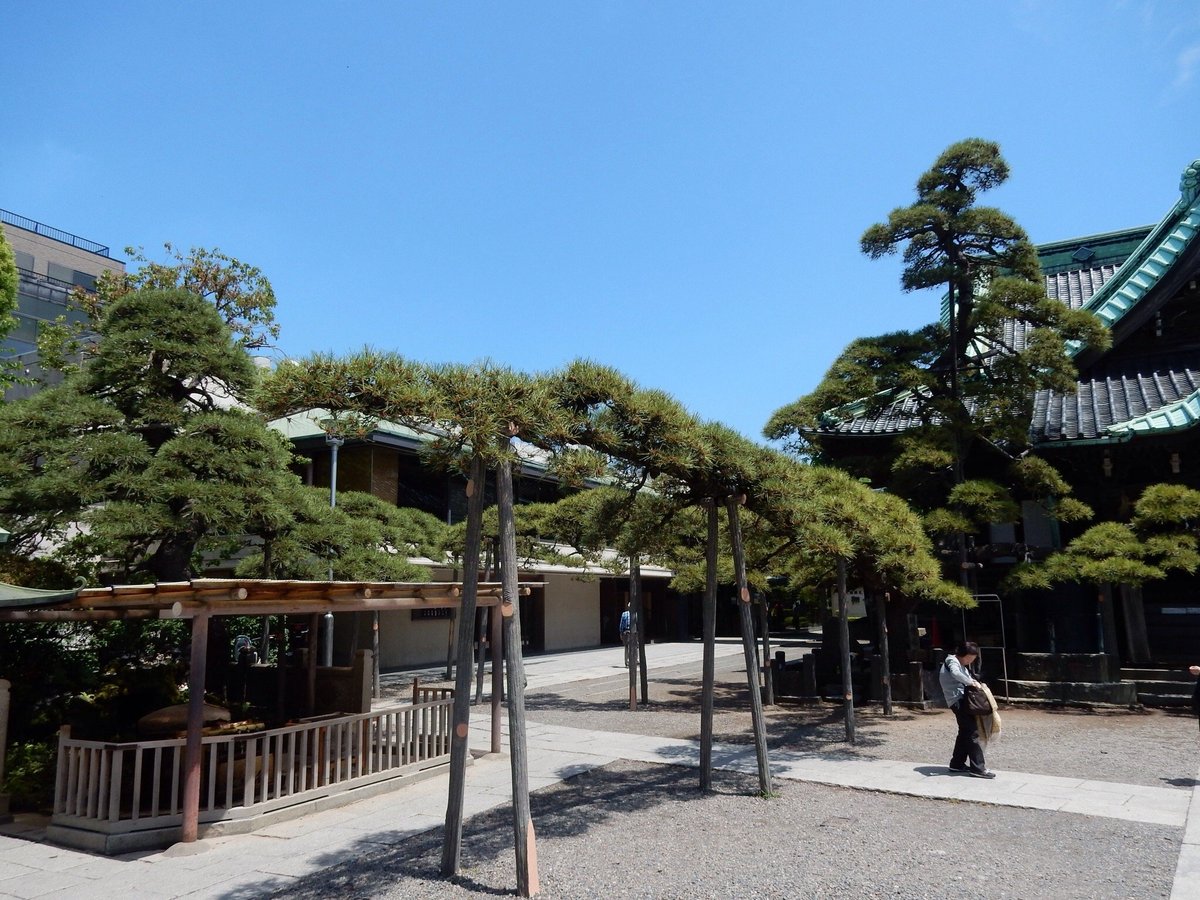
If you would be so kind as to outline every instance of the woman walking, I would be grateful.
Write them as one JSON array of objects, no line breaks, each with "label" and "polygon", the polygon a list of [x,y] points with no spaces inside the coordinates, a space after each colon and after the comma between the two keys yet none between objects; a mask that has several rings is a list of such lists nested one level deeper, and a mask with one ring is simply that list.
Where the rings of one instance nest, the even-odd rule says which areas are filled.
[{"label": "woman walking", "polygon": [[939,674],[939,682],[948,705],[955,714],[958,730],[949,767],[951,771],[967,773],[980,778],[994,778],[995,774],[987,769],[975,714],[969,711],[963,701],[965,691],[968,686],[979,688],[979,684],[970,673],[969,668],[979,656],[979,646],[972,642],[964,642],[957,647],[955,653],[946,657]]}]

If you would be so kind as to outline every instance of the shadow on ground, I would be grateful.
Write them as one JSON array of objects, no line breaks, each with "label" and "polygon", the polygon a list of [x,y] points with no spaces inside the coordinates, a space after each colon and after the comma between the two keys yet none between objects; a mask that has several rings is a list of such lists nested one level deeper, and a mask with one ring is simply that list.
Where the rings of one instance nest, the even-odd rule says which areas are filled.
[{"label": "shadow on ground", "polygon": [[[350,849],[314,860],[323,870],[284,884],[271,880],[223,894],[229,900],[267,896],[322,900],[329,897],[420,896],[422,885],[442,891],[448,883],[470,893],[503,897],[515,894],[516,886],[511,807],[507,804],[465,821],[460,874],[444,880],[440,874],[443,827],[417,834],[383,832],[369,836]],[[671,816],[671,807],[702,799],[696,771],[667,766],[628,770],[619,765],[592,770],[531,794],[531,813],[537,825],[539,844],[582,834],[605,824],[612,817],[643,809],[658,808],[661,815]],[[717,794],[756,794],[758,789],[757,779],[725,772],[713,774]],[[504,883],[483,883],[472,876],[477,870],[500,871],[490,864],[509,859]]]}]

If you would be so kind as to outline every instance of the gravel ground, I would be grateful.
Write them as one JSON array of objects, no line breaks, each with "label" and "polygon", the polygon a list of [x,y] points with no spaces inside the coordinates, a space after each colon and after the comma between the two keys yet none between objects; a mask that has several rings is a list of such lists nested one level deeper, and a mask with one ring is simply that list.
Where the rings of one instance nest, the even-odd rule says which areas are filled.
[{"label": "gravel ground", "polygon": [[[718,772],[716,793],[700,795],[694,769],[620,762],[532,794],[542,889],[545,898],[642,897],[667,898],[836,897],[941,898],[967,895],[986,898],[1169,898],[1182,829],[1087,816],[909,797],[792,782],[777,782],[777,797],[758,799],[756,779]],[[998,770],[1022,771],[1188,789],[1197,782],[1197,729],[1192,717],[1159,712],[1095,711],[1015,708],[1004,711],[1004,737],[989,748],[989,763]],[[511,816],[506,806],[466,823],[462,874],[451,881],[439,879],[441,829],[399,843],[366,842],[354,857],[289,886],[284,897],[447,898],[512,894],[515,890]],[[948,757],[955,729],[950,713],[900,710],[890,719],[869,708],[859,712],[857,744],[847,745],[840,706],[780,707],[768,713],[772,746],[851,756],[939,762]],[[695,672],[682,669],[652,671],[651,708],[630,713],[624,673],[528,696],[530,720],[592,729],[697,738],[699,694]],[[716,736],[720,742],[750,741],[744,674],[736,659],[719,660]],[[968,862],[956,847],[972,848]]]},{"label": "gravel ground", "polygon": [[[987,748],[988,765],[997,769],[1145,785],[1191,789],[1197,772],[1198,729],[1190,710],[1173,713],[1159,710],[1131,711],[1020,706],[1002,708],[1002,736]],[[847,744],[842,706],[826,703],[818,706],[782,705],[767,710],[768,743],[772,747],[839,755],[948,763],[957,728],[949,710],[914,711],[898,707],[889,719],[874,705],[856,711],[856,744]],[[604,731],[628,732],[698,740],[700,691],[697,676],[688,670],[651,671],[651,706],[630,712],[626,675],[580,683],[527,697],[527,712],[532,721]],[[727,657],[718,661],[714,738],[720,742],[747,743],[753,740],[745,675],[740,659]]]}]

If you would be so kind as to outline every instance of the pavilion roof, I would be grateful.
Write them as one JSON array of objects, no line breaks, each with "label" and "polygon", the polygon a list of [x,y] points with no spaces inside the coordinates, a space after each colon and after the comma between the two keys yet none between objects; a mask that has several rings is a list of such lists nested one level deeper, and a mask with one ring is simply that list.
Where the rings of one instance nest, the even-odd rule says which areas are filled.
[{"label": "pavilion roof", "polygon": [[[461,604],[462,584],[441,582],[299,581],[250,579],[196,579],[179,582],[87,588],[55,592],[0,584],[0,621],[50,621],[131,618],[189,618],[199,615],[267,615],[457,607]],[[500,603],[501,583],[489,582],[477,584],[478,606],[493,606]],[[521,582],[518,590],[524,595],[541,582]]]}]

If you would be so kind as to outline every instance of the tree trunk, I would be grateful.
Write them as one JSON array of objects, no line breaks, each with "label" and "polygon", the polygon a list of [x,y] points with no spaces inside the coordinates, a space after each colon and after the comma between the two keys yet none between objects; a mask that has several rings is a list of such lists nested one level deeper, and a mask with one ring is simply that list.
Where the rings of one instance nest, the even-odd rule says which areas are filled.
[{"label": "tree trunk", "polygon": [[[522,640],[520,624],[512,476],[510,464],[505,459],[497,468],[497,497],[501,535],[500,556],[502,583],[502,604],[509,701],[510,757],[512,775],[513,821],[518,896],[530,897],[540,891],[537,862],[536,839],[530,809],[524,692],[525,675],[522,654]],[[508,449],[506,439],[501,449]]]},{"label": "tree trunk", "polygon": [[1145,617],[1141,585],[1120,585],[1120,590],[1127,643],[1128,661],[1132,663],[1144,663],[1152,660]]},{"label": "tree trunk", "polygon": [[717,599],[718,514],[715,500],[710,500],[707,505],[708,529],[706,548],[706,581],[702,607],[703,651],[700,768],[700,786],[702,791],[712,791],[712,765],[715,680],[715,624]]},{"label": "tree trunk", "polygon": [[889,594],[882,591],[877,598],[877,610],[879,633],[879,652],[882,659],[882,685],[883,710],[885,716],[891,716],[893,712],[892,705],[892,691],[890,667],[890,657],[889,636],[887,620]]},{"label": "tree trunk", "polygon": [[472,670],[473,644],[484,495],[485,466],[482,458],[477,454],[472,457],[467,489],[468,495],[467,525],[463,562],[464,573],[457,647],[459,662],[453,704],[449,790],[445,824],[441,871],[444,876],[456,875],[460,869],[466,761],[468,750],[470,705],[470,682]]},{"label": "tree trunk", "polygon": [[844,700],[846,737],[850,744],[856,744],[855,724],[849,630],[848,623],[848,603],[846,585],[846,560],[840,557],[837,562],[837,588],[842,677]]},{"label": "tree trunk", "polygon": [[733,555],[738,591],[738,604],[751,705],[752,717],[761,792],[763,796],[769,796],[772,791],[771,776],[767,751],[765,721],[757,662],[757,651],[751,609],[751,597],[748,585],[738,510],[743,498],[730,496],[726,502]]}]

